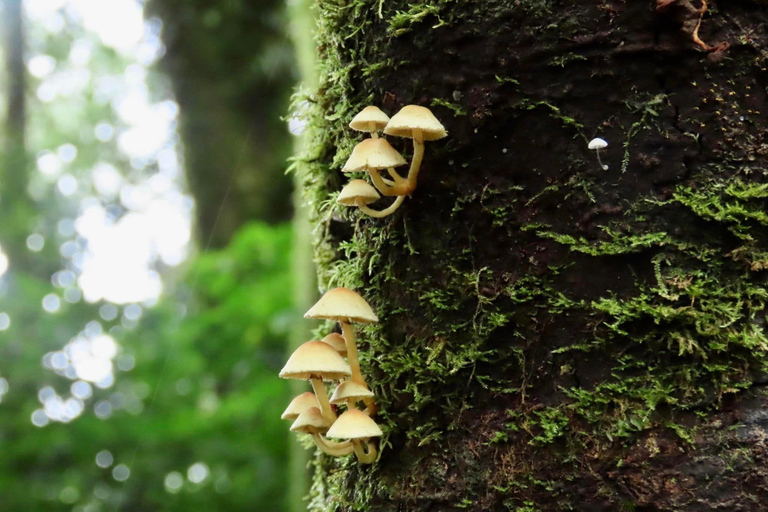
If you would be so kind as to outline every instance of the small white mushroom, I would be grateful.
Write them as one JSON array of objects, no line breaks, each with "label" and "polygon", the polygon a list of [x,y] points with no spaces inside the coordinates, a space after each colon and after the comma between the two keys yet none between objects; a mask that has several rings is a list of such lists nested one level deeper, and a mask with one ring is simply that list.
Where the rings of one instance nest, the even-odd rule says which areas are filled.
[{"label": "small white mushroom", "polygon": [[601,138],[595,138],[588,143],[588,149],[596,151],[598,162],[603,170],[608,170],[608,165],[604,165],[601,160],[599,150],[608,147],[608,142]]}]

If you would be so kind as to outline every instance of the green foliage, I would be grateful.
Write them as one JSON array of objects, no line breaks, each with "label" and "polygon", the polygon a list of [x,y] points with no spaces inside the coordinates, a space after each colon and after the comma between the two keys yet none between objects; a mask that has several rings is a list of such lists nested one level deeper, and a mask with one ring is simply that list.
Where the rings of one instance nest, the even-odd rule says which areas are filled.
[{"label": "green foliage", "polygon": [[[14,296],[20,297],[6,309],[14,320],[10,329],[0,334],[0,357],[4,361],[2,375],[11,385],[0,406],[4,419],[0,424],[0,438],[6,439],[0,464],[0,491],[4,506],[23,511],[69,511],[74,506],[110,507],[115,510],[153,510],[178,511],[201,508],[212,511],[248,507],[255,509],[268,502],[281,510],[287,469],[287,428],[278,417],[289,399],[286,382],[275,378],[283,359],[293,312],[289,292],[292,286],[290,270],[291,234],[289,227],[253,224],[243,227],[227,248],[201,255],[191,265],[181,287],[193,297],[180,310],[175,294],[145,312],[140,325],[121,334],[107,321],[103,327],[115,333],[123,356],[131,356],[137,364],[131,371],[117,373],[115,388],[95,389],[84,415],[67,424],[52,423],[40,429],[29,423],[32,410],[39,406],[36,390],[48,384],[64,395],[72,381],[43,369],[39,361],[46,352],[58,349],[80,330],[93,310],[68,305],[57,314],[40,316],[38,304],[50,285],[16,274]],[[186,479],[188,468],[199,461],[209,466],[209,476],[199,484]],[[113,413],[103,420],[93,415],[93,405],[103,400],[113,403]],[[119,464],[130,466],[131,476],[124,484],[114,481],[111,470]],[[103,469],[94,464],[95,455],[105,449],[115,458],[113,466]],[[184,478],[180,489],[167,490],[164,481],[174,471]]]}]

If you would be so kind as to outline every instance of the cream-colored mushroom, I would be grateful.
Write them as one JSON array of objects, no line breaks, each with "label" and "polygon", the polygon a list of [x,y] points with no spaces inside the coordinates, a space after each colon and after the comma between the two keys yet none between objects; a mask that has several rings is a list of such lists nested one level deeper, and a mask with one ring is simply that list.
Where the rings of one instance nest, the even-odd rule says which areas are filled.
[{"label": "cream-colored mushroom", "polygon": [[379,437],[383,435],[381,430],[374,420],[364,413],[356,409],[350,409],[342,414],[326,433],[328,438],[344,439],[352,441],[355,453],[361,463],[370,464],[376,460],[377,450],[373,442],[367,442],[367,451],[364,447],[367,440],[373,437]]},{"label": "cream-colored mushroom", "polygon": [[[363,132],[370,133],[371,137],[375,139],[379,137],[378,132],[384,129],[390,119],[385,113],[375,106],[368,106],[355,116],[349,126],[354,130]],[[386,168],[390,175],[396,181],[392,181],[382,178],[382,180],[386,185],[391,186],[399,182],[406,182],[392,167]]]},{"label": "cream-colored mushroom", "polygon": [[354,117],[349,126],[354,130],[364,132],[370,133],[372,138],[378,138],[378,131],[383,130],[389,121],[391,119],[385,113],[375,106],[367,106]]},{"label": "cream-colored mushroom", "polygon": [[390,121],[384,129],[385,134],[413,139],[414,152],[409,171],[405,184],[397,184],[391,189],[398,195],[406,195],[412,193],[417,184],[417,179],[424,153],[424,141],[432,141],[446,137],[447,133],[444,127],[428,108],[415,105],[407,105],[400,110]]},{"label": "cream-colored mushroom", "polygon": [[334,332],[324,337],[321,341],[328,344],[334,348],[342,357],[346,357],[347,355],[346,343],[342,335]]},{"label": "cream-colored mushroom", "polygon": [[314,393],[310,392],[306,392],[299,395],[292,400],[281,416],[281,419],[289,420],[293,421],[305,410],[312,407],[320,407],[319,403]]},{"label": "cream-colored mushroom", "polygon": [[374,210],[366,206],[380,198],[379,194],[373,187],[363,180],[357,179],[350,181],[342,190],[337,199],[337,203],[347,206],[355,206],[363,212],[371,217],[380,218],[387,216],[397,210],[404,200],[404,196],[398,196],[394,203],[384,210]]},{"label": "cream-colored mushroom", "polygon": [[[396,173],[393,169],[407,163],[400,153],[389,144],[386,139],[380,138],[375,139],[371,138],[364,140],[356,145],[347,161],[342,169],[344,173],[364,171],[369,173],[376,188],[385,196],[393,196],[402,195],[393,192],[393,188],[399,185],[405,185],[407,181]],[[390,174],[395,180],[395,185],[391,186],[385,183],[379,171],[383,169],[391,169]]]},{"label": "cream-colored mushroom", "polygon": [[337,419],[330,405],[323,381],[336,381],[351,375],[351,368],[338,353],[338,352],[329,345],[320,341],[308,341],[295,350],[279,374],[280,378],[304,380],[310,380],[324,417],[330,425]]},{"label": "cream-colored mushroom", "polygon": [[356,344],[355,333],[350,324],[354,322],[369,324],[378,322],[378,318],[365,300],[358,293],[343,287],[339,287],[326,292],[316,304],[305,313],[304,317],[314,319],[327,319],[339,322],[341,326],[347,349],[347,355],[351,372],[351,380],[365,386],[365,382],[360,371]]},{"label": "cream-colored mushroom", "polygon": [[[355,408],[355,403],[361,400],[370,399],[374,397],[374,393],[370,391],[367,387],[351,380],[348,380],[341,383],[334,391],[330,399],[331,404],[338,405],[346,404],[347,408],[351,409]],[[370,416],[375,413],[375,407],[372,405],[366,409],[365,413]]]},{"label": "cream-colored mushroom", "polygon": [[319,409],[316,407],[311,407],[302,412],[291,426],[290,430],[295,432],[304,433],[311,435],[317,447],[327,454],[334,456],[343,456],[351,454],[354,450],[354,444],[350,441],[338,443],[323,438],[322,433],[327,431],[330,425]]}]

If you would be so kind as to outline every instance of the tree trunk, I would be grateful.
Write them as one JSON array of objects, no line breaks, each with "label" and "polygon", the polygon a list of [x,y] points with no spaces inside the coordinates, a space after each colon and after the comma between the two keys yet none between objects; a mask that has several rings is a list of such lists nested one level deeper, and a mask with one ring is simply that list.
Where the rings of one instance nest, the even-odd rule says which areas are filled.
[{"label": "tree trunk", "polygon": [[22,270],[27,264],[26,238],[29,234],[29,220],[33,213],[32,203],[27,192],[28,176],[28,160],[26,152],[26,101],[25,97],[26,71],[24,60],[24,27],[21,0],[10,0],[5,3],[0,19],[4,42],[3,49],[7,76],[6,103],[3,138],[1,142],[4,155],[0,176],[0,214],[3,218],[0,228],[3,252],[7,254],[15,270]]},{"label": "tree trunk", "polygon": [[278,0],[237,0],[228,2],[173,0],[152,0],[148,5],[148,15],[160,15],[163,21],[163,41],[167,49],[161,65],[171,78],[173,89],[180,108],[180,131],[184,146],[185,169],[191,191],[195,198],[199,238],[204,246],[221,247],[228,243],[236,229],[249,220],[258,219],[270,222],[288,221],[292,215],[291,180],[285,175],[286,161],[291,151],[291,138],[282,119],[296,80],[292,72],[294,60],[290,43],[284,29],[285,4]]},{"label": "tree trunk", "polygon": [[[476,510],[553,511],[760,511],[768,498],[768,425],[766,312],[768,267],[768,98],[768,14],[764,1],[711,1],[698,34],[710,51],[695,43],[701,0],[645,2],[524,0],[503,2],[320,0],[318,40],[322,81],[315,97],[314,142],[300,166],[316,226],[316,256],[322,288],[352,286],[371,302],[382,322],[360,333],[361,363],[382,407],[377,419],[385,430],[380,459],[370,467],[317,454],[311,510],[420,511]],[[362,135],[347,128],[350,118],[367,104],[377,104],[391,116],[407,103],[429,106],[448,129],[449,138],[428,143],[417,190],[393,216],[375,220],[330,202],[346,179],[339,170]],[[600,154],[605,170],[587,144],[595,136],[610,143]],[[407,157],[410,140],[390,139]]]}]

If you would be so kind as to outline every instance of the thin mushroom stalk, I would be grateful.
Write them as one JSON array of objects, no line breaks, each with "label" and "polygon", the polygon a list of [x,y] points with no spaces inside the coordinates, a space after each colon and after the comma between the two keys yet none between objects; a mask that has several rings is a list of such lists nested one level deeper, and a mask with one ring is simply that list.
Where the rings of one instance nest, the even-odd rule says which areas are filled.
[{"label": "thin mushroom stalk", "polygon": [[600,149],[596,149],[596,153],[599,165],[601,166],[602,170],[608,170],[609,168],[609,166],[602,163],[600,155]]},{"label": "thin mushroom stalk", "polygon": [[348,321],[340,321],[343,336],[345,340],[347,351],[347,358],[350,366],[351,372],[350,380],[368,388],[367,385],[362,375],[359,364],[357,347],[356,346],[356,337],[355,332],[351,325]]},{"label": "thin mushroom stalk", "polygon": [[324,418],[331,424],[337,419],[337,417],[330,404],[326,389],[322,379],[313,377],[311,380],[312,386],[319,403]]},{"label": "thin mushroom stalk", "polygon": [[[413,129],[413,142],[414,152],[408,174],[403,183],[398,183],[394,186],[390,188],[389,192],[399,196],[410,195],[416,189],[417,183],[417,179],[423,159],[425,147],[421,130]],[[381,193],[385,195],[390,195],[383,192]]]},{"label": "thin mushroom stalk", "polygon": [[371,464],[376,460],[377,450],[373,442],[367,442],[367,453],[364,447],[364,441],[360,440],[352,440],[352,444],[354,448],[354,452],[360,462],[364,464]]},{"label": "thin mushroom stalk", "polygon": [[355,203],[358,208],[368,216],[378,218],[382,218],[390,215],[396,211],[402,204],[406,196],[401,195],[388,207],[383,210],[374,210],[366,206],[362,199],[358,198]]},{"label": "thin mushroom stalk", "polygon": [[389,168],[388,172],[394,179],[394,181],[382,177],[378,169],[372,168],[368,170],[373,183],[376,188],[382,195],[390,197],[401,195],[396,192],[407,184],[407,179],[400,177],[393,168]]},{"label": "thin mushroom stalk", "polygon": [[[341,321],[340,323],[342,330],[343,336],[345,340],[347,349],[347,356],[351,370],[351,380],[363,386],[367,389],[368,387],[362,375],[359,364],[356,343],[356,338],[354,330],[348,322]],[[372,398],[367,398],[363,400],[367,408],[373,407],[374,402]]]},{"label": "thin mushroom stalk", "polygon": [[320,434],[312,434],[312,437],[315,444],[320,450],[329,455],[336,457],[350,455],[354,450],[353,443],[349,441],[339,442],[331,441],[325,438]]},{"label": "thin mushroom stalk", "polygon": [[[407,183],[407,180],[399,175],[394,168],[391,167],[387,169],[388,174],[393,178],[395,184],[402,184]],[[391,180],[384,180],[385,182],[389,182]]]}]

